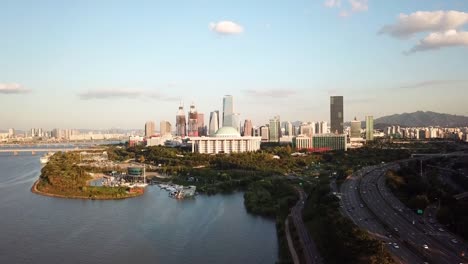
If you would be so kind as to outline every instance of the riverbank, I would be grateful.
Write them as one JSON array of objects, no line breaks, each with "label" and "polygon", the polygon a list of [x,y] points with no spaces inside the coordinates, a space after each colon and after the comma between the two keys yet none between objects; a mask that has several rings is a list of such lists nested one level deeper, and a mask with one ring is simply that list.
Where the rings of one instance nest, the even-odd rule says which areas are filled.
[{"label": "riverbank", "polygon": [[39,195],[57,198],[72,199],[96,200],[119,200],[138,197],[144,194],[144,189],[140,192],[129,193],[129,195],[128,196],[118,197],[90,196],[70,195],[65,195],[40,191],[37,187],[41,179],[37,179],[39,180],[36,180],[31,188],[31,192]]}]

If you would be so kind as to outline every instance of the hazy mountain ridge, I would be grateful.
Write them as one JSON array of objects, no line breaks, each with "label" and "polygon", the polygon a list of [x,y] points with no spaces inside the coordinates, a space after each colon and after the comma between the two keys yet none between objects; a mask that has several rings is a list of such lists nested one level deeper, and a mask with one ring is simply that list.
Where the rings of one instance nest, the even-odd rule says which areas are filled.
[{"label": "hazy mountain ridge", "polygon": [[377,125],[378,124],[399,125],[405,127],[423,127],[432,126],[449,127],[468,126],[468,116],[463,116],[439,113],[428,111],[419,111],[411,113],[396,114],[382,117],[375,119],[374,123]]}]

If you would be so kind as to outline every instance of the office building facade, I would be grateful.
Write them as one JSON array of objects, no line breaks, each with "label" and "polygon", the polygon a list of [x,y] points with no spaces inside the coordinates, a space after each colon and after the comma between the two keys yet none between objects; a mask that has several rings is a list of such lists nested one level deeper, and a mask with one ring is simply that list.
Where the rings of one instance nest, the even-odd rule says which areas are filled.
[{"label": "office building facade", "polygon": [[210,113],[209,127],[208,134],[210,136],[214,135],[219,128],[220,126],[219,121],[219,110],[218,112],[217,110]]},{"label": "office building facade", "polygon": [[330,99],[330,118],[331,124],[330,122],[331,129],[330,127],[330,132],[334,134],[343,134],[344,132],[344,121],[343,100],[343,96],[331,96]]},{"label": "office building facade", "polygon": [[176,116],[176,136],[183,137],[187,136],[186,131],[186,118],[183,106],[179,106],[179,108],[178,112]]},{"label": "office building facade", "polygon": [[147,121],[145,124],[145,137],[148,138],[152,135],[156,134],[155,133],[155,123],[152,121]]}]

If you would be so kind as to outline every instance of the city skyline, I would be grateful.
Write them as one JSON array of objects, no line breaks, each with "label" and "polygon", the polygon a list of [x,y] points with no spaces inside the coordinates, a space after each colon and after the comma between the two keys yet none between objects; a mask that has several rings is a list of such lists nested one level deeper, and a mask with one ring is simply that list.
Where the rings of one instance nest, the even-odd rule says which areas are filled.
[{"label": "city skyline", "polygon": [[[397,1],[323,1],[284,3],[240,1],[230,4],[206,1],[207,8],[200,8],[197,3],[146,3],[82,2],[67,5],[58,1],[40,2],[30,1],[1,3],[6,23],[0,25],[0,34],[6,38],[0,44],[0,120],[2,129],[40,127],[47,129],[58,127],[97,129],[118,128],[138,128],[147,120],[173,120],[178,102],[196,102],[198,112],[205,113],[222,108],[219,98],[226,94],[236,96],[236,109],[241,109],[239,122],[250,118],[253,124],[265,124],[272,116],[280,115],[283,120],[328,120],[328,96],[343,95],[346,107],[344,119],[348,121],[357,116],[361,121],[369,114],[376,118],[391,114],[423,110],[468,116],[462,94],[468,86],[464,64],[468,53],[467,48],[468,2],[454,0]],[[253,11],[262,8],[262,14]]]}]

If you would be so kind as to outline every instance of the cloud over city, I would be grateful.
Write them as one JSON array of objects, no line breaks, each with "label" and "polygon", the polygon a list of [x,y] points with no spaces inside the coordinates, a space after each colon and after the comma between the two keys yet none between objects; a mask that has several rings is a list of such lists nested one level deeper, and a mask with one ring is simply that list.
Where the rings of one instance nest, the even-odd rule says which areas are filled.
[{"label": "cloud over city", "polygon": [[118,89],[99,89],[97,90],[89,90],[85,92],[79,93],[78,95],[81,100],[96,100],[127,99],[150,99],[164,101],[178,101],[179,99],[178,97],[170,96],[166,96],[158,92],[153,92],[145,90]]},{"label": "cloud over city", "polygon": [[25,88],[21,85],[16,83],[0,83],[0,94],[20,94],[29,93],[31,90]]},{"label": "cloud over city", "polygon": [[401,89],[407,89],[422,88],[432,86],[440,86],[445,85],[443,86],[454,85],[464,84],[468,85],[468,79],[466,80],[430,80],[407,84],[400,86]]},{"label": "cloud over city", "polygon": [[330,8],[336,8],[340,10],[338,16],[343,18],[351,16],[354,13],[363,12],[368,11],[369,7],[368,2],[368,0],[349,0],[345,1],[337,0],[327,0],[324,2],[324,6]]},{"label": "cloud over city", "polygon": [[462,46],[468,46],[468,32],[460,30],[464,25],[468,24],[468,13],[456,11],[439,11],[430,12],[420,11],[408,15],[406,14],[400,14],[395,24],[386,25],[377,33],[382,34],[386,34],[393,37],[401,39],[408,39],[419,33],[429,32],[429,35],[419,40],[420,41],[409,50],[404,52],[407,55],[417,52],[431,50],[436,50],[447,47]]},{"label": "cloud over city", "polygon": [[244,28],[240,25],[234,22],[230,21],[220,21],[218,22],[211,22],[209,25],[209,29],[214,32],[221,35],[231,35],[240,34],[244,32]]},{"label": "cloud over city", "polygon": [[288,89],[275,89],[261,90],[247,89],[242,91],[249,96],[269,97],[272,98],[283,98],[291,96],[296,94],[297,92],[296,90]]}]

